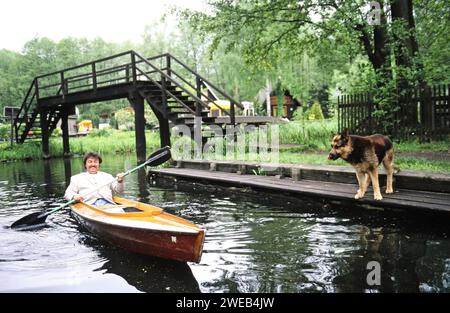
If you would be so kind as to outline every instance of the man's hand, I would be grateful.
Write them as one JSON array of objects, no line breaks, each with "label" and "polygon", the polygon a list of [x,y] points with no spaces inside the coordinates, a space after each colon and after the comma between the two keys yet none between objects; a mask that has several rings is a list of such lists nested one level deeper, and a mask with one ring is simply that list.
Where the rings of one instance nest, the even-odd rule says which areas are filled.
[{"label": "man's hand", "polygon": [[119,173],[116,175],[117,181],[117,182],[122,183],[124,180],[124,173]]},{"label": "man's hand", "polygon": [[84,200],[85,199],[81,196],[77,194],[78,195],[74,195],[73,198],[75,200],[80,202]]}]

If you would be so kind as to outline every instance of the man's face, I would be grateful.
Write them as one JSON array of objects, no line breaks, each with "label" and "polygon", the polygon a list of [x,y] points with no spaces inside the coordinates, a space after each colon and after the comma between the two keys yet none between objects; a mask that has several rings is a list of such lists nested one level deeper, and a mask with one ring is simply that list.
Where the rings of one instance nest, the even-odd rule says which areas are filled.
[{"label": "man's face", "polygon": [[99,159],[93,157],[89,157],[86,161],[85,165],[87,170],[90,174],[96,174],[100,167]]}]

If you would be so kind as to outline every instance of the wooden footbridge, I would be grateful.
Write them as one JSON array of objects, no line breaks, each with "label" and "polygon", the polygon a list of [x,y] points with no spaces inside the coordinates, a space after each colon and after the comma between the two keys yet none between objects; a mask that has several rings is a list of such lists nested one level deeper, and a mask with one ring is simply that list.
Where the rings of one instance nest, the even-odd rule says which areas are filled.
[{"label": "wooden footbridge", "polygon": [[[144,161],[146,156],[144,105],[148,103],[158,119],[162,146],[170,145],[170,126],[187,125],[193,134],[195,128],[213,124],[223,127],[236,124],[236,110],[243,107],[242,105],[175,57],[168,53],[148,58],[143,57],[134,51],[128,51],[123,53],[36,77],[31,84],[14,123],[15,134],[17,143],[23,143],[32,127],[41,128],[43,157],[49,157],[49,137],[57,125],[58,121],[62,121],[62,131],[64,156],[70,155],[69,143],[68,116],[75,113],[75,107],[80,104],[93,103],[114,99],[127,98],[135,110],[135,132],[138,161]],[[229,111],[216,104],[225,118],[208,117],[209,108],[208,103],[218,100],[213,94],[230,102]],[[212,88],[214,92],[208,92]]]},{"label": "wooden footbridge", "polygon": [[[179,180],[202,182],[208,185],[220,185],[249,188],[263,191],[267,197],[271,193],[313,197],[320,200],[337,201],[341,203],[380,209],[424,212],[450,214],[450,175],[443,173],[434,173],[404,170],[394,175],[394,194],[385,194],[383,188],[383,200],[374,200],[371,186],[363,199],[354,200],[354,196],[358,188],[355,177],[354,169],[349,166],[328,166],[260,163],[239,161],[195,160],[179,160],[173,168],[151,169],[149,174]],[[380,186],[385,186],[386,176],[383,169],[380,174]],[[262,174],[255,175],[258,171]]]}]

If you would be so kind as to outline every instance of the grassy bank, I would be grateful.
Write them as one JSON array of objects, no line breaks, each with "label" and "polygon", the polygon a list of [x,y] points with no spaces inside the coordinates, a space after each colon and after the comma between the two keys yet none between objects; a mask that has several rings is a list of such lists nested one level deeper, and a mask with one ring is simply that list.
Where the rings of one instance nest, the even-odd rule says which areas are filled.
[{"label": "grassy bank", "polygon": [[[281,125],[279,131],[280,153],[275,157],[269,154],[249,155],[248,153],[233,159],[266,162],[275,162],[297,164],[336,165],[348,165],[341,160],[335,161],[327,161],[327,155],[329,148],[331,135],[337,128],[337,123],[331,119],[323,121],[312,121],[293,122]],[[408,169],[450,173],[450,156],[449,152],[450,140],[421,144],[415,141],[396,143],[394,145],[396,151],[395,164],[402,169]],[[135,139],[133,131],[97,130],[85,137],[70,138],[70,149],[72,154],[81,155],[89,151],[98,152],[102,154],[121,153],[119,154],[135,153]],[[42,155],[40,141],[28,141],[21,145],[14,145],[12,150],[7,142],[0,143],[0,161],[8,161],[28,159],[39,159]],[[159,132],[146,132],[148,154],[159,147]],[[54,157],[63,156],[62,139],[54,137],[50,141],[50,154]],[[176,142],[172,137],[173,154],[175,159],[191,158],[190,153],[183,155],[175,151],[185,143],[189,145],[190,139],[183,138]],[[225,159],[225,157],[212,154],[205,154],[204,159]],[[225,142],[217,137],[216,142],[223,145],[223,152],[227,152]],[[437,154],[439,158],[430,158]]]},{"label": "grassy bank", "polygon": [[332,119],[330,120],[308,121],[292,121],[289,123],[280,125],[279,131],[280,139],[280,144],[296,144],[302,146],[304,150],[325,150],[329,148],[330,144],[331,135],[337,132],[338,124],[336,120]]},{"label": "grassy bank", "polygon": [[[135,153],[135,137],[133,131],[120,131],[111,130],[107,131],[101,131],[95,132],[85,137],[70,138],[70,150],[73,155],[82,155],[87,152],[91,151],[103,154],[111,154],[118,153],[122,154],[129,153]],[[42,157],[42,153],[41,142],[28,140],[24,144],[18,145],[14,145],[12,150],[9,143],[0,143],[0,162],[31,159],[38,159]],[[61,138],[52,137],[49,142],[50,154],[53,157],[63,157],[63,147]],[[159,132],[152,133],[146,132],[147,151],[150,152],[159,146]]]},{"label": "grassy bank", "polygon": [[[237,154],[230,158],[212,153],[207,154],[202,157],[205,159],[216,159],[220,160],[231,159],[246,161],[269,162],[275,162],[293,164],[330,165],[349,165],[342,160],[332,161],[327,160],[327,156],[330,149],[330,143],[332,136],[337,131],[337,122],[334,120],[323,120],[321,121],[296,121],[280,125],[279,130],[279,137],[280,149],[278,155],[262,154],[249,154],[247,148],[247,153],[242,155]],[[449,152],[450,144],[450,140],[441,141],[426,143],[420,143],[417,141],[413,141],[394,143],[394,148],[396,152],[395,163],[401,169],[415,170],[450,173],[450,156]],[[226,153],[226,143],[220,139],[215,139],[216,145],[222,145],[222,151]],[[189,156],[174,153],[176,157],[183,158],[189,158]],[[248,147],[249,141],[246,142]]]},{"label": "grassy bank", "polygon": [[[301,164],[318,165],[341,165],[350,166],[349,164],[342,160],[331,161],[327,159],[328,153],[324,152],[304,152],[298,153],[288,152],[281,150],[278,155],[264,154],[257,155],[253,154],[246,154],[231,158],[217,156],[213,154],[206,154],[203,159],[208,160],[234,160],[271,163]],[[434,172],[449,173],[450,175],[450,157],[446,160],[431,160],[419,157],[413,157],[397,155],[394,160],[395,166],[398,166],[402,170],[414,170]]]}]

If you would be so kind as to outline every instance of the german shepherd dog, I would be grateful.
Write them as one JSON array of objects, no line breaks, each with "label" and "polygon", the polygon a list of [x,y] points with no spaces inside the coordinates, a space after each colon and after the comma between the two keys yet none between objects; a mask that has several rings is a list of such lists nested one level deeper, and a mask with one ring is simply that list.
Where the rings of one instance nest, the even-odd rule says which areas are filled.
[{"label": "german shepherd dog", "polygon": [[387,137],[379,134],[364,137],[353,135],[349,135],[347,128],[341,133],[334,136],[331,143],[332,149],[329,154],[328,159],[333,160],[340,158],[350,163],[355,168],[357,179],[359,184],[359,188],[355,196],[355,199],[363,198],[371,180],[373,187],[375,200],[382,200],[382,196],[380,191],[378,175],[378,166],[382,162],[387,174],[387,179],[386,194],[393,193],[392,183],[394,170],[393,160],[394,154],[392,141]]}]

